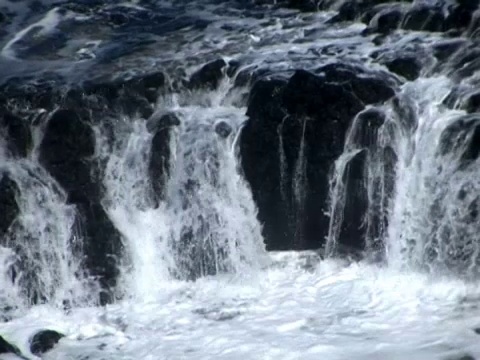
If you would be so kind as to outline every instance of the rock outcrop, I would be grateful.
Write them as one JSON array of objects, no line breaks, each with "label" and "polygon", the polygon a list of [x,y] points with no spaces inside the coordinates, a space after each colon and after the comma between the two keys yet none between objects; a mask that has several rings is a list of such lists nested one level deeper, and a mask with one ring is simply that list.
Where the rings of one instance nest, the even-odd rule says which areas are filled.
[{"label": "rock outcrop", "polygon": [[381,74],[369,73],[364,69],[346,64],[338,63],[320,67],[315,73],[298,70],[288,79],[261,79],[256,82],[251,92],[247,113],[249,118],[242,132],[240,143],[242,162],[246,178],[250,183],[254,197],[259,209],[259,219],[264,226],[264,235],[268,249],[302,249],[317,248],[323,245],[328,231],[329,218],[326,214],[328,206],[329,178],[335,161],[342,152],[346,133],[355,115],[363,109],[366,104],[382,103],[394,96],[393,83],[389,77]]}]

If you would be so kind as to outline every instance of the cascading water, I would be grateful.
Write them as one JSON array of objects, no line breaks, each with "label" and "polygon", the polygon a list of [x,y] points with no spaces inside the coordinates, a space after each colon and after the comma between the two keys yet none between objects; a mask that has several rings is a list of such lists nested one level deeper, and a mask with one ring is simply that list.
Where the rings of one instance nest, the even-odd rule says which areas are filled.
[{"label": "cascading water", "polygon": [[[384,258],[392,268],[426,270],[433,274],[461,274],[470,277],[477,271],[479,252],[476,236],[478,232],[476,190],[480,185],[475,174],[478,170],[476,147],[476,120],[461,111],[446,109],[443,103],[451,88],[451,82],[446,78],[421,79],[405,85],[395,102],[375,111],[367,110],[354,120],[347,136],[344,153],[337,161],[332,183],[332,215],[327,252],[332,254],[344,231],[352,231],[365,237],[367,252],[385,251]],[[363,217],[354,223],[355,229],[346,229],[350,224],[344,222],[345,201],[363,195],[359,202]],[[351,187],[347,184],[357,180],[358,187]]]},{"label": "cascading water", "polygon": [[15,197],[19,210],[19,215],[4,237],[1,245],[2,259],[1,271],[4,285],[0,293],[1,304],[4,309],[21,309],[36,303],[49,303],[60,307],[91,303],[99,289],[95,289],[95,282],[89,279],[82,266],[82,244],[81,233],[75,224],[76,214],[75,207],[66,203],[66,195],[60,187],[36,161],[34,154],[31,159],[21,160],[5,156],[0,169],[3,176],[8,176],[18,187]]},{"label": "cascading water", "polygon": [[[239,172],[236,139],[243,123],[246,119],[243,109],[231,105],[236,97],[224,96],[230,86],[227,80],[219,91],[210,93],[172,95],[159,101],[157,105],[158,131],[167,130],[171,132],[169,143],[170,163],[162,171],[169,174],[158,202],[153,201],[155,189],[149,178],[149,166],[152,156],[160,156],[151,153],[153,137],[144,119],[117,121],[113,150],[108,155],[108,146],[102,146],[107,154],[100,155],[108,159],[104,181],[107,191],[105,202],[110,216],[125,238],[126,256],[123,266],[123,273],[127,294],[144,299],[152,297],[161,290],[162,282],[172,278],[195,279],[202,276],[226,273],[246,274],[250,271],[256,271],[266,263],[260,227],[255,217],[255,208],[249,189]],[[162,113],[179,120],[176,126],[162,123]]]},{"label": "cascading water", "polygon": [[[397,2],[341,1],[239,1],[235,0],[163,1],[94,1],[43,0],[27,5],[17,1],[0,8],[0,90],[0,212],[0,247],[0,357],[55,360],[118,359],[327,359],[470,360],[480,357],[478,312],[480,253],[478,242],[479,137],[478,98],[466,99],[476,88],[478,16],[472,3],[461,0]],[[11,150],[31,132],[34,144],[24,153]],[[47,328],[65,334],[56,340],[35,338]],[[4,339],[20,349],[4,355]],[[268,249],[315,249],[306,251],[264,251]]]}]

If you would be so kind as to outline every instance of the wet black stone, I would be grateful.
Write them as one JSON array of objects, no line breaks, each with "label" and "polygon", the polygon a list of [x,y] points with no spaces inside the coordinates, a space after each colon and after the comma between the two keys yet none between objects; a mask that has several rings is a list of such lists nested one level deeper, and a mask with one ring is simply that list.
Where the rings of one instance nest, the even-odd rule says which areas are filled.
[{"label": "wet black stone", "polygon": [[151,148],[151,154],[149,162],[149,175],[153,190],[153,197],[156,204],[165,199],[166,184],[168,180],[170,169],[170,158],[171,154],[170,147],[170,141],[172,134],[172,127],[159,127],[156,131],[152,139]]},{"label": "wet black stone", "polygon": [[166,128],[180,125],[180,120],[175,113],[168,113],[160,116],[155,114],[154,114],[148,119],[147,124],[147,130],[152,133],[155,133],[163,128]]},{"label": "wet black stone", "polygon": [[448,13],[447,17],[445,21],[445,30],[454,29],[464,29],[468,28],[472,19],[473,14],[479,5],[479,0],[457,0],[456,4],[450,5],[448,9]]},{"label": "wet black stone", "polygon": [[191,76],[189,83],[189,87],[192,89],[197,89],[204,88],[212,90],[218,87],[219,84],[224,75],[224,69],[227,65],[223,59],[218,59],[205,65]]},{"label": "wet black stone", "polygon": [[467,166],[478,158],[480,154],[480,118],[477,113],[461,117],[444,129],[441,135],[439,153],[443,155],[450,154],[454,154],[458,156],[459,168]]},{"label": "wet black stone", "polygon": [[231,126],[226,122],[224,121],[220,121],[222,122],[218,122],[215,126],[215,132],[220,136],[223,138],[227,138],[232,132],[233,130]]},{"label": "wet black stone", "polygon": [[378,132],[381,126],[385,123],[386,117],[384,112],[379,109],[375,108],[370,108],[358,114],[355,120],[355,127],[352,132],[352,137],[351,141],[354,146],[358,148],[370,148],[376,145],[377,143]]},{"label": "wet black stone", "polygon": [[473,41],[469,42],[463,46],[452,56],[450,58],[449,62],[445,66],[445,70],[449,72],[454,80],[460,81],[465,78],[473,76],[476,72],[480,70],[480,43],[477,39]]},{"label": "wet black stone", "polygon": [[20,351],[16,346],[11,344],[5,340],[1,335],[0,338],[0,354],[10,354],[8,353],[14,354],[22,358],[24,358],[23,357]]},{"label": "wet black stone", "polygon": [[101,291],[98,298],[98,304],[104,305],[115,301],[115,289],[119,273],[117,261],[122,255],[123,249],[121,235],[112,223],[104,209],[100,203],[91,200],[87,200],[76,204],[79,215],[76,226],[77,230],[77,235],[83,239],[83,249],[85,256],[85,266],[88,274],[97,280],[101,287]]},{"label": "wet black stone", "polygon": [[290,7],[303,11],[308,12],[315,11],[319,9],[319,4],[322,0],[289,0],[288,3],[289,7]]},{"label": "wet black stone", "polygon": [[466,39],[453,39],[451,40],[447,40],[436,42],[433,46],[433,53],[436,58],[441,61],[444,61],[460,49],[465,43]]},{"label": "wet black stone", "polygon": [[54,348],[55,346],[65,335],[53,330],[43,330],[38,332],[31,338],[30,343],[30,349],[31,353],[37,356],[40,356],[45,353]]},{"label": "wet black stone", "polygon": [[19,192],[19,188],[15,181],[11,179],[7,173],[0,173],[0,240],[7,232],[15,219],[18,215],[20,210],[18,204],[16,200],[16,196]]},{"label": "wet black stone", "polygon": [[467,97],[463,105],[463,108],[469,113],[471,113],[480,112],[480,92],[476,92]]},{"label": "wet black stone", "polygon": [[32,145],[32,138],[28,122],[25,120],[6,111],[3,115],[0,112],[0,129],[3,128],[5,132],[7,143],[8,150],[15,156],[25,157],[30,149]]},{"label": "wet black stone", "polygon": [[365,180],[367,173],[368,150],[364,149],[357,153],[348,163],[342,178],[345,188],[345,206],[343,210],[343,219],[337,241],[343,245],[356,249],[361,249],[365,247],[365,240],[366,224],[363,217],[366,213],[368,208],[368,195],[365,186]]},{"label": "wet black stone", "polygon": [[385,61],[384,63],[389,70],[405,78],[410,81],[414,80],[420,76],[421,69],[422,67],[420,62],[413,56],[409,56],[405,57],[401,57],[391,60]]},{"label": "wet black stone", "polygon": [[[242,165],[259,211],[258,217],[262,225],[267,249],[275,250],[319,248],[328,231],[329,218],[325,215],[329,190],[329,178],[334,162],[342,152],[346,133],[355,116],[367,104],[382,103],[395,94],[387,78],[367,73],[362,69],[345,64],[337,63],[316,69],[316,74],[298,69],[288,81],[281,79],[263,79],[256,82],[251,91],[247,112],[249,119],[242,130],[240,141]],[[300,196],[294,189],[299,187],[306,192]],[[299,159],[300,150],[304,157]],[[279,158],[282,151],[284,159]]]},{"label": "wet black stone", "polygon": [[364,30],[363,34],[368,35],[373,33],[388,34],[395,30],[399,28],[404,16],[404,9],[399,6],[395,7],[390,7],[381,11],[374,16],[370,21],[368,27]]},{"label": "wet black stone", "polygon": [[342,21],[352,21],[358,19],[365,23],[369,23],[373,16],[381,10],[389,8],[396,5],[393,3],[399,1],[381,0],[345,0],[338,8],[338,13],[332,20],[333,22]]},{"label": "wet black stone", "polygon": [[40,162],[53,176],[67,192],[69,201],[73,203],[81,201],[87,198],[99,198],[99,191],[91,178],[91,168],[90,159],[93,155],[95,151],[95,138],[94,133],[90,125],[80,118],[74,110],[64,109],[55,112],[51,117],[47,125],[43,139],[40,145]]},{"label": "wet black stone", "polygon": [[467,36],[471,37],[472,38],[479,39],[480,37],[480,10],[478,10],[473,13],[470,25],[468,28],[467,32]]},{"label": "wet black stone", "polygon": [[444,27],[444,23],[445,19],[441,8],[432,7],[424,5],[422,6],[414,6],[406,13],[402,24],[402,28],[408,30],[424,31],[437,32],[443,31]]}]

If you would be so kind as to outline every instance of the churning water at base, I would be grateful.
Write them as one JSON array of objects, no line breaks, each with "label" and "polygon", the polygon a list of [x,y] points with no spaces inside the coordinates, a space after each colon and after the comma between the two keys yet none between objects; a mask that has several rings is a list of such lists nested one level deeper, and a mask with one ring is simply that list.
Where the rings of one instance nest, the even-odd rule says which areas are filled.
[{"label": "churning water at base", "polygon": [[441,359],[459,359],[468,354],[475,357],[480,355],[480,344],[475,329],[480,323],[478,308],[480,288],[452,280],[433,280],[423,276],[396,272],[360,263],[347,264],[340,261],[320,261],[316,253],[282,253],[271,255],[272,265],[252,276],[223,276],[207,277],[194,282],[172,282],[163,284],[162,292],[151,302],[126,302],[101,308],[73,309],[70,315],[46,306],[33,308],[26,316],[1,325],[2,334],[26,349],[25,339],[38,329],[46,328],[59,330],[67,335],[52,351],[44,355],[42,359],[109,359],[122,360],[145,359],[334,359],[407,359],[418,360]]}]

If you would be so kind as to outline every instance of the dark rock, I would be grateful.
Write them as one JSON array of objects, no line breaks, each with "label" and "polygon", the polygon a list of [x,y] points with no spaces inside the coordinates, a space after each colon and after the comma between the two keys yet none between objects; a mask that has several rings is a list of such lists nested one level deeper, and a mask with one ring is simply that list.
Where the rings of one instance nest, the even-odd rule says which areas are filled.
[{"label": "dark rock", "polygon": [[445,128],[441,135],[439,153],[442,155],[452,154],[459,163],[459,167],[463,168],[467,166],[478,158],[480,154],[480,118],[477,113],[470,115],[463,116]]},{"label": "dark rock", "polygon": [[2,127],[5,132],[7,143],[8,150],[15,156],[25,157],[30,149],[32,145],[32,139],[28,123],[24,120],[6,111],[3,115],[0,112],[0,132]]},{"label": "dark rock", "polygon": [[467,36],[468,36],[472,38],[479,39],[480,37],[480,10],[478,10],[473,13],[470,25],[467,30]]},{"label": "dark rock", "polygon": [[222,59],[218,59],[205,65],[191,76],[189,83],[189,87],[192,89],[196,89],[205,88],[211,90],[216,89],[224,75],[224,70],[227,66],[226,62]]},{"label": "dark rock", "polygon": [[19,192],[19,188],[15,181],[13,181],[7,173],[2,173],[4,174],[0,174],[0,239],[6,234],[15,219],[18,215],[20,210],[17,202],[16,197]]},{"label": "dark rock", "polygon": [[167,114],[159,115],[154,114],[147,120],[147,130],[151,133],[155,133],[161,129],[180,125],[180,121],[178,117],[173,113],[165,113]]},{"label": "dark rock", "polygon": [[384,63],[387,68],[391,71],[401,76],[410,81],[414,80],[420,76],[420,72],[422,67],[420,62],[413,56],[407,56],[405,57],[401,57],[391,60],[385,61]]},{"label": "dark rock", "polygon": [[317,69],[318,75],[302,70],[296,71],[288,82],[281,79],[263,79],[256,82],[251,92],[247,112],[249,118],[242,131],[240,139],[241,157],[245,176],[251,186],[253,196],[259,210],[258,216],[263,228],[266,245],[269,250],[320,248],[328,231],[329,218],[324,214],[328,206],[329,178],[334,162],[343,151],[346,132],[355,116],[366,104],[381,103],[395,94],[387,80],[345,64],[333,64]]},{"label": "dark rock", "polygon": [[112,223],[102,205],[93,201],[85,201],[76,205],[80,216],[77,220],[77,235],[83,239],[83,249],[85,256],[85,268],[92,277],[97,280],[101,287],[101,292],[98,299],[99,304],[104,305],[108,303],[112,303],[115,299],[115,289],[116,283],[119,273],[117,261],[122,255],[123,248],[121,235]]},{"label": "dark rock", "polygon": [[220,136],[223,138],[227,138],[232,132],[233,130],[231,126],[226,122],[224,121],[219,121],[215,126],[215,132]]},{"label": "dark rock", "polygon": [[474,331],[475,333],[480,335],[480,328],[475,328]]},{"label": "dark rock", "polygon": [[459,48],[459,50],[452,56],[450,58],[449,62],[445,64],[446,69],[451,75],[455,80],[460,80],[469,77],[473,76],[480,68],[480,52],[479,41],[473,41],[468,43],[464,46]]},{"label": "dark rock", "polygon": [[14,345],[13,345],[8,342],[1,336],[0,337],[0,354],[14,354],[22,358],[24,358],[21,353],[19,349]]},{"label": "dark rock", "polygon": [[[171,126],[162,126],[157,129],[152,139],[151,148],[151,154],[149,162],[149,175],[153,190],[153,198],[157,204],[165,198],[165,192],[170,170],[170,158],[171,154],[170,147],[170,142],[172,134],[172,130]],[[175,115],[171,120],[178,119]]]},{"label": "dark rock", "polygon": [[325,74],[325,80],[330,83],[341,84],[341,85],[351,89],[355,95],[365,104],[370,104],[381,103],[393,97],[395,94],[393,87],[396,85],[394,80],[386,74],[382,73],[369,73],[359,66],[355,66],[339,63],[334,63],[319,68],[315,72]]},{"label": "dark rock", "polygon": [[370,21],[368,27],[364,30],[364,34],[366,35],[374,33],[378,33],[386,35],[390,33],[399,28],[404,16],[405,10],[402,6],[397,6],[393,7],[389,7],[378,12]]},{"label": "dark rock", "polygon": [[288,225],[288,216],[282,196],[281,187],[281,169],[279,153],[279,141],[278,128],[288,113],[281,107],[283,91],[288,81],[277,79],[260,79],[254,85],[250,93],[247,114],[249,118],[242,130],[240,143],[242,164],[245,175],[251,186],[253,197],[259,210],[258,217],[263,226],[263,231],[268,249],[288,249],[292,248],[293,235]]},{"label": "dark rock", "polygon": [[139,115],[144,118],[150,117],[153,112],[153,107],[150,103],[155,103],[159,94],[160,89],[165,85],[165,75],[161,72],[153,72],[151,73],[141,74],[130,78],[120,77],[116,79],[104,78],[96,79],[88,81],[82,84],[80,88],[72,91],[77,94],[77,98],[82,94],[93,95],[116,113],[120,112],[133,117]]},{"label": "dark rock", "polygon": [[446,40],[437,42],[433,45],[433,53],[436,58],[441,61],[445,60],[459,50],[465,44],[466,40],[464,39],[454,39],[450,40]]},{"label": "dark rock", "polygon": [[289,0],[288,3],[289,7],[291,7],[299,10],[302,11],[308,12],[315,11],[319,10],[319,3],[323,2],[321,1],[323,0]]},{"label": "dark rock", "polygon": [[65,109],[56,111],[51,117],[47,125],[43,139],[40,146],[40,162],[45,167],[67,192],[69,201],[73,203],[82,201],[87,198],[99,198],[99,190],[91,178],[91,174],[90,157],[95,153],[95,138],[93,130],[86,122],[81,119],[75,111]]},{"label": "dark rock", "polygon": [[479,5],[479,0],[457,0],[455,4],[449,6],[448,13],[447,17],[445,21],[445,30],[454,29],[459,29],[464,30],[468,28],[472,19],[474,13],[477,9]]},{"label": "dark rock", "polygon": [[37,356],[40,356],[45,353],[54,348],[55,346],[65,335],[53,330],[43,330],[38,332],[31,338],[30,343],[30,349],[31,353]]},{"label": "dark rock", "polygon": [[463,104],[463,108],[469,113],[480,112],[480,92],[476,92],[468,96],[465,100]]},{"label": "dark rock", "polygon": [[342,178],[343,185],[345,189],[345,204],[342,213],[342,222],[337,241],[341,244],[352,248],[363,249],[365,246],[365,239],[366,225],[364,217],[368,209],[368,194],[365,187],[365,179],[367,176],[367,171],[368,151],[364,149],[360,151],[349,160]]},{"label": "dark rock", "polygon": [[369,23],[376,13],[377,13],[382,9],[386,9],[390,7],[395,6],[394,1],[386,0],[345,0],[337,7],[338,14],[332,19],[334,22],[339,21],[352,21],[357,19],[361,19],[365,23]]},{"label": "dark rock", "polygon": [[386,117],[384,112],[376,108],[370,108],[363,111],[357,115],[352,126],[352,130],[350,133],[350,137],[349,142],[355,149],[370,148],[377,144],[378,134],[380,127],[385,123]]},{"label": "dark rock", "polygon": [[444,22],[445,20],[442,9],[425,5],[414,6],[407,11],[403,20],[402,27],[403,29],[410,30],[425,31],[436,32],[443,31],[444,27]]}]

